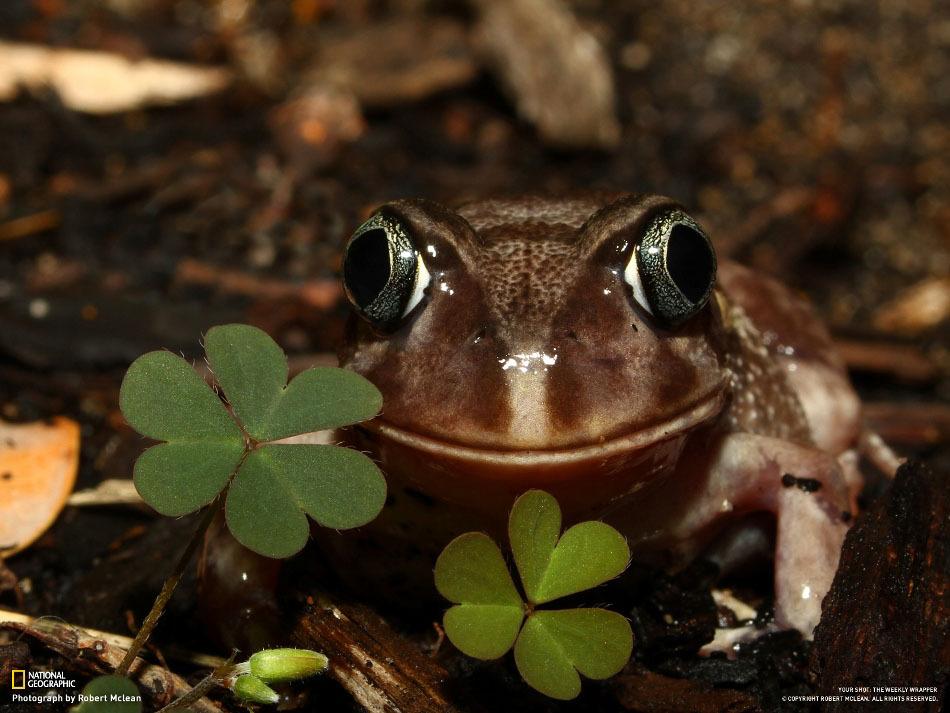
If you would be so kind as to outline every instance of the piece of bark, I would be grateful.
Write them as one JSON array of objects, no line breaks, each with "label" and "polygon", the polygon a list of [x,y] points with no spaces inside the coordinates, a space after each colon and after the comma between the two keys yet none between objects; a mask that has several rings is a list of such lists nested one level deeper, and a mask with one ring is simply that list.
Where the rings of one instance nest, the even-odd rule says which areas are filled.
[{"label": "piece of bark", "polygon": [[[111,645],[103,639],[92,636],[80,629],[53,624],[45,624],[42,630],[33,626],[12,622],[0,622],[0,627],[20,631],[66,659],[74,668],[91,675],[112,675],[126,653],[124,649]],[[137,685],[145,698],[155,706],[160,707],[187,693],[192,687],[188,682],[166,669],[148,663],[137,657],[130,669],[130,677]],[[220,709],[206,698],[193,703],[191,709],[197,713],[220,713]]]},{"label": "piece of bark", "polygon": [[330,660],[328,674],[339,683],[370,713],[451,713],[457,710],[447,699],[443,689],[449,674],[411,643],[396,634],[382,618],[367,606],[336,603],[321,595],[310,609],[301,613],[293,627],[296,644],[302,647],[322,651]]},{"label": "piece of bark", "polygon": [[481,15],[473,34],[476,47],[514,97],[520,115],[535,125],[543,140],[549,144],[566,147],[612,149],[619,143],[621,130],[617,115],[613,72],[605,51],[597,39],[582,27],[568,8],[558,0],[471,0]]},{"label": "piece of bark", "polygon": [[[899,711],[939,711],[950,680],[950,474],[933,471],[918,463],[909,463],[901,467],[889,492],[848,532],[835,580],[823,603],[821,621],[816,630],[810,666],[819,678],[818,695],[842,698],[824,703],[821,710],[830,713],[853,710],[853,702],[844,699],[850,689],[861,687],[935,687],[936,692],[921,694],[934,700],[899,701]],[[897,710],[895,701],[888,710]]]},{"label": "piece of bark", "polygon": [[394,106],[422,99],[434,93],[467,84],[477,75],[478,67],[469,47],[465,29],[462,24],[452,19],[420,15],[400,17],[361,27],[357,31],[342,35],[323,34],[318,36],[320,43],[312,64],[295,91],[296,95],[309,95],[315,87],[330,86],[352,93],[363,106],[379,107]]},{"label": "piece of bark", "polygon": [[716,688],[704,683],[664,676],[632,663],[617,677],[618,701],[624,709],[647,713],[750,713],[760,710],[754,697],[740,691]]}]

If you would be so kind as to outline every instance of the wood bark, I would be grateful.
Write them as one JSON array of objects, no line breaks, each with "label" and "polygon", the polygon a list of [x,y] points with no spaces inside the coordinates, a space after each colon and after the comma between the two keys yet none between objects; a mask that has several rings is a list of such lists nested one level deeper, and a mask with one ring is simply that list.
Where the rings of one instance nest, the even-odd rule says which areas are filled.
[{"label": "wood bark", "polygon": [[[842,699],[822,702],[822,712],[852,711],[854,703],[846,696],[862,695],[884,697],[890,695],[932,697],[936,700],[884,700],[879,707],[872,700],[867,710],[940,711],[950,678],[950,474],[933,471],[919,463],[902,465],[889,492],[865,515],[860,518],[846,538],[838,571],[831,589],[823,603],[823,616],[816,630],[810,668],[819,676],[818,695]],[[873,688],[934,687],[936,693],[875,692]],[[867,694],[848,689],[871,688]]]}]

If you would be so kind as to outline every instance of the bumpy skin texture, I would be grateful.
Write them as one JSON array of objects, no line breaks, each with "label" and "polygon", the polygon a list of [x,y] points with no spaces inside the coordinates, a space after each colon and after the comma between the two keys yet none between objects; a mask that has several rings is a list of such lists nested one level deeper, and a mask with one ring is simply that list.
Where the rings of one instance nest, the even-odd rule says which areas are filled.
[{"label": "bumpy skin texture", "polygon": [[363,324],[343,353],[342,364],[367,376],[390,396],[385,408],[386,422],[440,441],[478,448],[551,450],[577,447],[637,431],[683,413],[720,390],[726,376],[720,366],[724,334],[709,310],[672,335],[656,331],[630,303],[620,274],[640,226],[663,204],[659,199],[616,203],[593,217],[582,232],[577,231],[600,206],[588,201],[529,202],[484,202],[462,208],[458,214],[421,201],[403,201],[385,206],[412,227],[432,278],[427,304],[403,328],[380,340]]},{"label": "bumpy skin texture", "polygon": [[[705,307],[676,329],[665,329],[635,301],[622,275],[638,239],[657,213],[681,206],[660,196],[638,195],[614,200],[537,198],[475,202],[454,211],[426,201],[398,201],[381,208],[409,230],[432,278],[424,300],[396,329],[382,335],[355,317],[340,353],[341,364],[370,378],[384,393],[383,416],[346,435],[353,444],[374,451],[388,477],[392,501],[379,519],[355,535],[327,538],[328,549],[344,562],[352,580],[364,569],[384,589],[431,568],[436,553],[456,534],[472,528],[499,534],[515,495],[531,487],[545,488],[560,499],[567,520],[602,517],[626,534],[636,556],[674,569],[685,564],[742,517],[762,510],[776,514],[776,622],[810,635],[834,572],[859,476],[846,479],[835,458],[852,446],[858,431],[858,403],[824,329],[810,311],[781,286],[724,260],[720,265],[719,284]],[[785,474],[814,481],[809,490],[782,483]],[[393,582],[378,580],[389,567]]]}]

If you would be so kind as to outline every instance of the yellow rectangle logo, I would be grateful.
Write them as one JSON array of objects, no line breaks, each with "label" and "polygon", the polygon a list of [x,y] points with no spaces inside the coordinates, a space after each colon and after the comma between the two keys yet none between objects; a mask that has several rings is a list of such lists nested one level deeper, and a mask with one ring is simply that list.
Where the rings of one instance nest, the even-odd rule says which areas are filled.
[{"label": "yellow rectangle logo", "polygon": [[[12,674],[11,689],[25,689],[25,670],[12,670]],[[18,677],[19,673],[19,685],[17,685]]]}]

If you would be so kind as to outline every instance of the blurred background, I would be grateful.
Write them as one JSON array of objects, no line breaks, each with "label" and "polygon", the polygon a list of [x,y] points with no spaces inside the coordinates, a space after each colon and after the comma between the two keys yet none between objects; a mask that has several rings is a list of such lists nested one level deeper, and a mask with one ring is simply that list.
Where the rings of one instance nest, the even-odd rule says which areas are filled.
[{"label": "blurred background", "polygon": [[[950,10],[943,3],[835,1],[693,3],[500,1],[238,0],[9,0],[0,9],[0,319],[0,348],[12,361],[37,368],[117,366],[153,345],[194,350],[200,329],[277,299],[284,310],[258,309],[257,319],[315,321],[308,309],[332,307],[340,244],[373,206],[396,197],[421,196],[452,202],[502,193],[604,188],[665,193],[683,202],[703,221],[720,249],[809,293],[825,320],[841,335],[904,339],[945,337],[950,261]],[[333,328],[287,334],[298,349],[331,349],[336,335]],[[946,353],[929,353],[931,366],[946,369]]]},{"label": "blurred background", "polygon": [[[419,196],[451,203],[500,194],[604,189],[662,193],[680,200],[706,227],[719,250],[787,283],[809,300],[830,327],[866,403],[868,422],[901,452],[946,470],[950,460],[950,3],[923,0],[822,0],[698,2],[629,0],[4,0],[0,5],[0,419],[14,422],[68,416],[82,427],[78,488],[128,476],[143,441],[126,427],[117,408],[117,389],[128,363],[145,351],[163,347],[198,359],[202,332],[216,323],[247,321],[269,331],[304,367],[334,352],[348,310],[338,279],[341,249],[348,235],[380,202]],[[124,610],[144,611],[155,588],[139,581],[165,572],[131,573],[120,566],[127,543],[168,538],[161,519],[144,536],[144,515],[68,508],[37,547],[17,556],[14,579],[0,577],[0,601],[37,613],[57,613],[88,624],[125,629]]]}]

